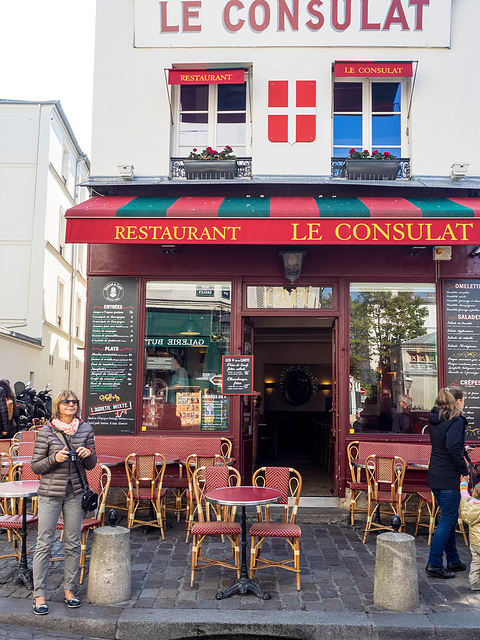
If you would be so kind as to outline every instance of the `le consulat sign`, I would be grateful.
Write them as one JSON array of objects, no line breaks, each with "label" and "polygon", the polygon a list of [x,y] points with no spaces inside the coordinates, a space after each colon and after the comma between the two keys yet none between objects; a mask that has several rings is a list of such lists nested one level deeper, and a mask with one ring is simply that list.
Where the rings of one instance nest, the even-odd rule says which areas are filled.
[{"label": "le consulat sign", "polygon": [[304,46],[319,47],[371,46],[384,47],[450,47],[451,0],[135,0],[135,47],[286,47]]}]

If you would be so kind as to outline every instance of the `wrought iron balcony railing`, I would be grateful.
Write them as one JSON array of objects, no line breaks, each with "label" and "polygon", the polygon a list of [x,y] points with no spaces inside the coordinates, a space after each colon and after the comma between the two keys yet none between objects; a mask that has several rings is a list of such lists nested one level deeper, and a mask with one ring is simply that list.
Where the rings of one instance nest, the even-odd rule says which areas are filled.
[{"label": "wrought iron balcony railing", "polygon": [[[252,177],[252,157],[246,157],[238,158],[237,156],[234,179],[247,179]],[[172,180],[185,180],[186,176],[184,162],[184,158],[171,158],[171,171],[170,175]],[[209,173],[209,179],[215,179],[215,177],[211,177]],[[199,177],[199,179],[204,179],[206,178]]]},{"label": "wrought iron balcony railing", "polygon": [[[331,178],[347,178],[345,162],[348,159],[345,157],[343,158],[331,158]],[[399,164],[399,168],[397,178],[407,180],[411,178],[410,169],[410,158],[397,158]],[[369,163],[369,160],[364,161]]]}]

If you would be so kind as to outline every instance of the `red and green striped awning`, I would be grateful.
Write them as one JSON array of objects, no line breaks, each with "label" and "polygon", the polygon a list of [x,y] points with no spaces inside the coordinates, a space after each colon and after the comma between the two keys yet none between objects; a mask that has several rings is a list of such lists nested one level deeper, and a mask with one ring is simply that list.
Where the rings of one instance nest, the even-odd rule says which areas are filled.
[{"label": "red and green striped awning", "polygon": [[220,197],[146,197],[97,196],[67,211],[67,242],[91,243],[176,244],[377,244],[480,244],[480,198],[410,198],[372,197],[351,198],[331,197],[245,197],[238,198]]}]

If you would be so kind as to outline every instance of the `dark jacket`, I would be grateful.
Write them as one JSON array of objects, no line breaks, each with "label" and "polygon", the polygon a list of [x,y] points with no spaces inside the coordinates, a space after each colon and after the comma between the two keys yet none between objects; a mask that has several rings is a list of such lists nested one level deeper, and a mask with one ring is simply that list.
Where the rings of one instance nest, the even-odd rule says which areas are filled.
[{"label": "dark jacket", "polygon": [[439,407],[434,407],[429,416],[429,432],[432,449],[426,484],[432,489],[445,490],[459,490],[460,475],[468,475],[468,470],[464,456],[465,444],[465,429],[467,425],[466,419],[462,415],[451,420],[439,419]]},{"label": "dark jacket", "polygon": [[[65,444],[57,434],[55,428],[50,421],[46,426],[39,430],[33,453],[31,467],[33,472],[41,476],[38,492],[39,496],[64,498],[67,494],[67,489],[75,495],[82,493],[82,486],[74,464],[70,459],[62,463],[57,463],[54,457],[56,452],[62,450]],[[92,455],[84,459],[79,458],[77,464],[85,482],[85,474],[84,469],[91,469],[96,465],[97,459],[95,449],[95,441],[93,429],[89,423],[80,421],[77,431],[73,436],[67,436],[71,441],[72,449],[76,450],[80,445],[92,449]]]},{"label": "dark jacket", "polygon": [[[6,400],[6,395],[4,389],[0,386],[0,438],[8,438],[12,435],[8,435],[10,431],[10,422],[8,419],[8,412]],[[2,435],[5,431],[7,435]]]}]

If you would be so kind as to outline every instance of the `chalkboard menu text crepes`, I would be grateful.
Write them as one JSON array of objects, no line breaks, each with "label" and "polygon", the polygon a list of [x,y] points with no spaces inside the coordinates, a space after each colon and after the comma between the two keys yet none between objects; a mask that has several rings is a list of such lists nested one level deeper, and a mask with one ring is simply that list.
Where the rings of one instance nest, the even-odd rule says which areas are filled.
[{"label": "chalkboard menu text crepes", "polygon": [[468,421],[467,438],[480,438],[480,280],[445,280],[445,321],[446,343],[446,384],[462,388],[466,392],[464,414]]},{"label": "chalkboard menu text crepes", "polygon": [[86,364],[86,388],[84,417],[93,427],[97,435],[135,434],[136,385],[135,380],[137,361],[138,307],[138,278],[117,278],[91,277],[89,282],[88,320],[87,343],[90,347],[87,353]]},{"label": "chalkboard menu text crepes", "polygon": [[222,395],[253,395],[253,355],[224,355],[222,358]]}]

